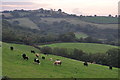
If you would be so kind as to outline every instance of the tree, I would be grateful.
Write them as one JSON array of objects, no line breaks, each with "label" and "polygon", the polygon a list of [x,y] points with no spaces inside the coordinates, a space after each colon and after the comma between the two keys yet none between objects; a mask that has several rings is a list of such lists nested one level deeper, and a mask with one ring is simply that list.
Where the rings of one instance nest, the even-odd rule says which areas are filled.
[{"label": "tree", "polygon": [[62,10],[60,9],[57,10],[60,12],[62,12]]},{"label": "tree", "polygon": [[[114,49],[110,49],[107,51],[108,59],[108,64],[113,66],[118,67],[120,68],[120,59],[118,57],[120,56],[118,54],[120,53],[120,49],[116,48],[112,48]],[[118,66],[118,64],[119,64],[119,65]]]},{"label": "tree", "polygon": [[108,17],[112,17],[111,13],[110,15],[109,13]]},{"label": "tree", "polygon": [[94,15],[94,17],[97,17],[97,15]]},{"label": "tree", "polygon": [[52,54],[52,48],[47,46],[41,48],[41,52],[45,54]]},{"label": "tree", "polygon": [[59,36],[59,39],[64,42],[71,42],[75,41],[75,34],[72,32],[68,32],[70,33],[63,34]]},{"label": "tree", "polygon": [[84,53],[85,54],[82,50],[76,49],[74,49],[73,54],[73,58],[78,59],[76,60],[81,60],[82,57]]}]

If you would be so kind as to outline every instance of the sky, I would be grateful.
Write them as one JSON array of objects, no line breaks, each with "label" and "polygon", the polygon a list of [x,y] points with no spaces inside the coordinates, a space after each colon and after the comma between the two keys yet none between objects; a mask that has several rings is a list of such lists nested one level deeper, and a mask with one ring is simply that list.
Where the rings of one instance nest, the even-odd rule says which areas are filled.
[{"label": "sky", "polygon": [[32,10],[41,8],[48,9],[56,9],[54,10],[62,9],[62,11],[63,11],[70,14],[85,15],[101,15],[99,16],[103,15],[103,16],[111,14],[114,15],[118,14],[118,3],[120,0],[2,0],[2,10],[12,10],[19,9]]}]

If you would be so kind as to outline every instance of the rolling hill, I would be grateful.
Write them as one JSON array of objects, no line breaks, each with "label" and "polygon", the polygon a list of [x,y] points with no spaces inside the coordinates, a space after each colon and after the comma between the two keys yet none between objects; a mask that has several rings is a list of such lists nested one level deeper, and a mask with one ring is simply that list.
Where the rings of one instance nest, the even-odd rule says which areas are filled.
[{"label": "rolling hill", "polygon": [[[4,43],[3,43],[2,47],[3,51],[2,54],[3,60],[2,64],[3,70],[3,76],[7,76],[11,78],[117,78],[118,76],[118,70],[117,68],[113,68],[113,70],[109,70],[107,66],[105,66],[94,64],[89,64],[89,66],[87,67],[83,66],[83,63],[80,61],[75,60],[53,55],[48,55],[48,56],[41,54],[40,55],[40,56],[44,56],[47,58],[44,60],[43,61],[40,57],[41,65],[33,64],[33,60],[35,57],[35,55],[31,53],[30,54],[30,50],[34,50],[38,53],[40,53],[39,50],[36,49],[30,46],[18,44]],[[62,60],[63,64],[60,66],[55,66],[53,65],[53,61],[49,61],[49,58],[53,58],[53,60],[59,59]],[[29,56],[29,60],[28,61],[24,61],[21,57],[22,52],[23,53],[25,53]],[[12,51],[8,48],[11,46],[15,47],[14,48],[14,50]]]},{"label": "rolling hill", "polygon": [[[52,34],[52,37],[57,37],[52,40],[54,40],[58,37],[55,36],[59,36],[59,35],[71,32],[76,33],[83,33],[85,35],[82,37],[86,36],[86,37],[88,36],[102,40],[104,42],[108,42],[106,41],[117,43],[118,29],[118,25],[117,23],[118,17],[99,16],[90,16],[92,17],[84,16],[78,16],[69,14],[64,12],[55,11],[49,10],[40,9],[36,10],[19,10],[7,11],[3,11],[2,14],[3,20],[8,21],[7,23],[11,25],[12,26],[4,25],[3,26],[3,32],[4,34],[8,34],[7,31],[11,31],[9,32],[12,36],[12,33],[16,34],[19,37],[21,37],[21,35],[18,34],[23,34],[23,32],[29,36],[31,33],[41,37],[46,37],[50,35],[51,36]],[[80,38],[82,36],[79,34],[75,35]],[[10,37],[10,35],[7,35],[7,37]],[[10,29],[14,27],[14,29]],[[22,38],[26,36],[22,36]],[[17,28],[17,32],[16,30]],[[3,39],[4,41],[4,38]]]},{"label": "rolling hill", "polygon": [[91,53],[106,53],[106,51],[112,48],[117,48],[117,46],[107,45],[103,44],[89,43],[54,43],[56,44],[43,45],[44,46],[55,47],[62,48],[66,48],[71,51],[76,48],[77,49],[83,50],[84,52]]}]

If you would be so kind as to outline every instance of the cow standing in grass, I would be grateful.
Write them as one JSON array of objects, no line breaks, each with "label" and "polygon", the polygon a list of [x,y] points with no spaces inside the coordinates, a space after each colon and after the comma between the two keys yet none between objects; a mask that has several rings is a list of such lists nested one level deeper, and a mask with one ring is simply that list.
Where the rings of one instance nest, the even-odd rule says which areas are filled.
[{"label": "cow standing in grass", "polygon": [[24,60],[28,60],[29,58],[26,54],[22,54],[22,56]]},{"label": "cow standing in grass", "polygon": [[57,60],[52,64],[57,65],[61,65],[63,63],[59,60]]},{"label": "cow standing in grass", "polygon": [[35,54],[35,55],[38,59],[40,55],[39,54]]},{"label": "cow standing in grass", "polygon": [[45,59],[44,55],[43,57],[42,55],[42,59]]},{"label": "cow standing in grass", "polygon": [[39,59],[35,58],[34,61],[35,63],[40,64],[40,63]]},{"label": "cow standing in grass", "polygon": [[35,51],[34,50],[30,50],[32,51],[30,52],[35,54]]},{"label": "cow standing in grass", "polygon": [[112,66],[109,66],[109,69],[112,70]]},{"label": "cow standing in grass", "polygon": [[11,48],[9,49],[13,51],[14,48],[13,47],[9,47]]},{"label": "cow standing in grass", "polygon": [[88,63],[86,62],[84,62],[84,66],[88,66]]}]

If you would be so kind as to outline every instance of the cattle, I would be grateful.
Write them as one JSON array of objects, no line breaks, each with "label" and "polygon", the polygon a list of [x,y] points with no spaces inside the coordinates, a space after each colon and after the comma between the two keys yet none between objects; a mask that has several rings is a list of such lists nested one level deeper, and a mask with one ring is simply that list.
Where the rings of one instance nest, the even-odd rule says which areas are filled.
[{"label": "cattle", "polygon": [[11,48],[9,49],[13,51],[14,48],[13,47],[9,47]]},{"label": "cattle", "polygon": [[34,50],[30,50],[32,51],[30,52],[35,54],[35,51]]},{"label": "cattle", "polygon": [[84,66],[88,66],[88,63],[86,62],[84,62]]},{"label": "cattle", "polygon": [[51,58],[48,60],[53,61],[53,59]]},{"label": "cattle", "polygon": [[29,58],[26,54],[22,54],[22,56],[24,60],[28,60]]},{"label": "cattle", "polygon": [[42,55],[42,59],[45,59],[44,55],[43,57]]},{"label": "cattle", "polygon": [[52,64],[57,65],[61,65],[63,63],[59,60],[57,60]]},{"label": "cattle", "polygon": [[35,54],[35,55],[38,59],[39,55],[39,54]]},{"label": "cattle", "polygon": [[112,70],[112,66],[109,66],[109,69]]},{"label": "cattle", "polygon": [[40,64],[40,63],[39,59],[35,58],[34,61],[36,63]]}]

